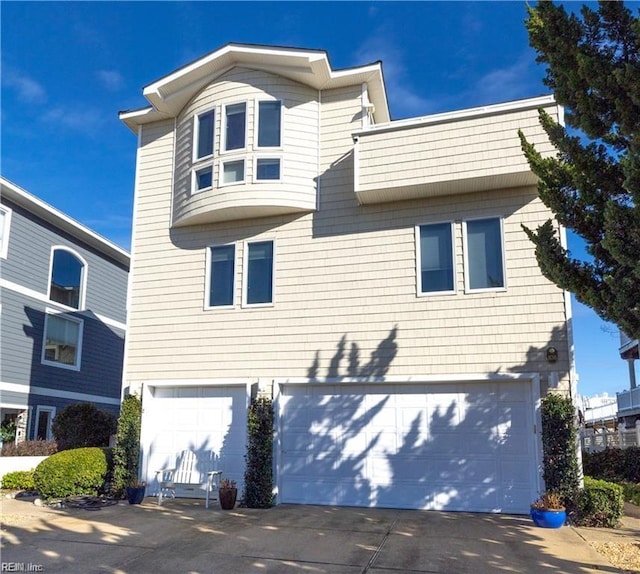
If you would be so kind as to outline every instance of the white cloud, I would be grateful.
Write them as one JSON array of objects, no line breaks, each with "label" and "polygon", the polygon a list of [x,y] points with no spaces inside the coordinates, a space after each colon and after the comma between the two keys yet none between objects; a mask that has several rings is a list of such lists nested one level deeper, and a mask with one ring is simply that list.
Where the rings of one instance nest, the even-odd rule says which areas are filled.
[{"label": "white cloud", "polygon": [[485,74],[474,84],[473,92],[478,103],[500,102],[534,95],[533,90],[537,93],[541,92],[539,79],[533,71],[536,63],[530,53],[524,53],[512,65],[492,70]]},{"label": "white cloud", "polygon": [[108,90],[114,92],[119,90],[124,87],[124,79],[122,75],[116,70],[99,70],[96,75],[101,84]]},{"label": "white cloud", "polygon": [[364,42],[356,52],[356,61],[360,64],[373,62],[381,60],[383,64],[383,71],[389,104],[394,117],[404,117],[416,115],[422,115],[428,113],[431,107],[431,102],[415,91],[411,84],[405,61],[405,55],[395,42],[381,29],[377,29],[374,34]]},{"label": "white cloud", "polygon": [[42,120],[49,123],[56,123],[57,125],[90,133],[104,124],[105,119],[101,113],[93,109],[84,109],[70,110],[58,106],[50,109],[42,116]]},{"label": "white cloud", "polygon": [[47,99],[47,95],[45,89],[34,79],[22,73],[15,70],[5,68],[3,73],[4,77],[4,83],[7,87],[12,88],[25,103],[34,104],[44,104]]}]

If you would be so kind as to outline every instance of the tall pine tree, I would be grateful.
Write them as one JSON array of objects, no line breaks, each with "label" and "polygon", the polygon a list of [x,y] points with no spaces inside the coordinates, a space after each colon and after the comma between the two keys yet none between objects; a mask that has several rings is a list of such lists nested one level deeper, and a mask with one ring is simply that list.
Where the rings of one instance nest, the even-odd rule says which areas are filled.
[{"label": "tall pine tree", "polygon": [[558,152],[556,158],[543,158],[520,132],[523,150],[532,170],[539,178],[539,193],[542,200],[553,212],[558,222],[584,239],[592,260],[587,262],[575,259],[563,248],[550,220],[535,230],[524,229],[535,245],[538,263],[543,274],[558,286],[575,294],[578,300],[594,309],[600,317],[615,324],[632,338],[640,338],[640,18],[619,2],[600,2],[597,11],[583,6],[579,16],[567,13],[563,7],[544,1],[530,8],[526,24],[531,45],[538,53],[537,61],[547,65],[545,84],[554,92],[557,102],[566,108],[565,124],[574,131],[570,133],[541,110],[540,115],[541,124]]}]

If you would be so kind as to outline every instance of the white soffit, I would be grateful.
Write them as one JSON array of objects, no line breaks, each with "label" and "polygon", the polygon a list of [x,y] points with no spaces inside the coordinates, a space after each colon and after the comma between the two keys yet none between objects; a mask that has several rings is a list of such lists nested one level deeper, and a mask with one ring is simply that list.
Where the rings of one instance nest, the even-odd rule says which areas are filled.
[{"label": "white soffit", "polygon": [[376,122],[386,122],[390,120],[381,63],[335,71],[331,67],[326,52],[315,50],[229,44],[146,86],[143,90],[143,94],[153,107],[140,110],[121,112],[120,117],[133,131],[137,125],[170,117],[176,117],[189,100],[202,88],[230,69],[237,66],[268,71],[318,90],[336,88],[367,83],[369,91],[369,98],[375,105]]}]

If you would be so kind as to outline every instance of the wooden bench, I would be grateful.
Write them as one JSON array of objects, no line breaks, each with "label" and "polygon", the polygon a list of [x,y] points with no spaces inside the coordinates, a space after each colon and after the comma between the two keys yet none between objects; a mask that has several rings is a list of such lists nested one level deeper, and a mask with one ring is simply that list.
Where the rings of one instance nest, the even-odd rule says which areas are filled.
[{"label": "wooden bench", "polygon": [[159,485],[158,504],[162,506],[163,498],[176,498],[176,487],[205,487],[205,507],[209,509],[210,494],[218,489],[218,484],[222,471],[212,470],[210,461],[198,461],[197,454],[190,450],[183,450],[176,458],[176,467],[157,469],[156,474]]}]

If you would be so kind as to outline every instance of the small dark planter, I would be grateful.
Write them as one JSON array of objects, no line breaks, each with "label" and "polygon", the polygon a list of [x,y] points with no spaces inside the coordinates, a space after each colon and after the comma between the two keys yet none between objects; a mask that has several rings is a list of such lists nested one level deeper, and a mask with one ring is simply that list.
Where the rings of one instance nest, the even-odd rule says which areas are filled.
[{"label": "small dark planter", "polygon": [[540,509],[532,508],[530,515],[536,526],[546,528],[559,528],[563,526],[566,520],[566,510],[558,510]]},{"label": "small dark planter", "polygon": [[227,510],[233,509],[235,507],[237,496],[237,488],[219,488],[219,495],[220,505],[222,509]]},{"label": "small dark planter", "polygon": [[144,486],[137,487],[126,487],[127,497],[129,504],[140,504],[143,500],[145,495],[145,491],[146,487]]}]

